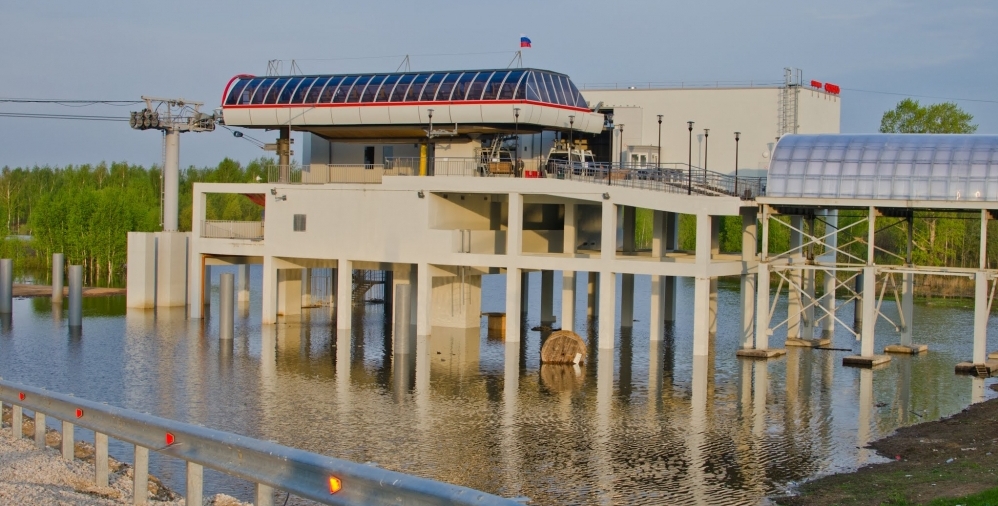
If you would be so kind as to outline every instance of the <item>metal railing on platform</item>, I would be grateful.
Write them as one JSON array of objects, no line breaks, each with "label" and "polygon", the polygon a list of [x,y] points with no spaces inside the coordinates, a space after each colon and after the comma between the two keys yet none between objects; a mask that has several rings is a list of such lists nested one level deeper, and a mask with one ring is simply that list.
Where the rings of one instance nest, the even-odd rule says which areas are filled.
[{"label": "metal railing on platform", "polygon": [[247,239],[252,240],[262,240],[264,236],[264,225],[262,221],[237,221],[215,220],[202,220],[201,237],[206,238]]},{"label": "metal railing on platform", "polygon": [[108,486],[108,437],[135,445],[135,504],[144,503],[148,492],[148,450],[187,461],[186,504],[202,504],[204,466],[256,484],[256,505],[272,505],[275,489],[324,504],[346,505],[355,504],[486,505],[516,505],[520,502],[475,490],[307,452],[273,443],[157,417],[20,384],[0,380],[0,401],[12,405],[14,437],[21,437],[23,409],[35,412],[35,442],[42,448],[45,443],[45,415],[62,421],[64,458],[73,459],[74,424],[95,431],[95,477],[98,486]]},{"label": "metal railing on platform", "polygon": [[580,181],[611,186],[622,186],[681,194],[737,196],[746,200],[753,200],[765,192],[765,177],[737,177],[679,163],[651,165],[616,164],[597,162],[548,161],[545,165],[535,159],[510,160],[504,159],[485,160],[474,158],[389,158],[383,164],[339,165],[312,164],[305,169],[286,167],[271,167],[268,182],[301,184],[350,183],[381,184],[383,176],[418,176],[422,174],[438,177],[507,177],[552,178]]}]

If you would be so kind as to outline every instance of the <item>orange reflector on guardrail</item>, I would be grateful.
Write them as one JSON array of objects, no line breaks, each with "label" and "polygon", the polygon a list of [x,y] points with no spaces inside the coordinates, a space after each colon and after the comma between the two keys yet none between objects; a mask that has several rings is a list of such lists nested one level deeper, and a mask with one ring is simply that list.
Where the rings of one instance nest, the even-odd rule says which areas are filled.
[{"label": "orange reflector on guardrail", "polygon": [[21,401],[22,399],[22,402],[25,398],[25,394],[23,392],[19,392],[18,396]]},{"label": "orange reflector on guardrail", "polygon": [[342,486],[342,483],[340,479],[335,477],[329,477],[329,488],[330,494],[334,494],[341,490]]},{"label": "orange reflector on guardrail", "polygon": [[82,418],[83,414],[83,410],[78,408],[77,408],[75,412],[76,419],[77,418]]},{"label": "orange reflector on guardrail", "polygon": [[165,436],[166,445],[168,446],[174,444],[175,440],[175,436],[171,433],[166,433]]}]

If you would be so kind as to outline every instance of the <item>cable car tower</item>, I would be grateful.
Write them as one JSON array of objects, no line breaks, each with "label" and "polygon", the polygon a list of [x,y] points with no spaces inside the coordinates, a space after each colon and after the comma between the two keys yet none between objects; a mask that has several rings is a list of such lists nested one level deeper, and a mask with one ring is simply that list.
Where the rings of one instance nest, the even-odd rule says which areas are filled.
[{"label": "cable car tower", "polygon": [[146,106],[144,110],[131,112],[129,123],[132,129],[140,130],[155,129],[163,132],[164,137],[161,202],[161,223],[164,231],[178,231],[179,197],[179,134],[185,132],[209,132],[215,129],[216,115],[199,112],[204,103],[187,101],[183,99],[171,99],[142,96]]}]

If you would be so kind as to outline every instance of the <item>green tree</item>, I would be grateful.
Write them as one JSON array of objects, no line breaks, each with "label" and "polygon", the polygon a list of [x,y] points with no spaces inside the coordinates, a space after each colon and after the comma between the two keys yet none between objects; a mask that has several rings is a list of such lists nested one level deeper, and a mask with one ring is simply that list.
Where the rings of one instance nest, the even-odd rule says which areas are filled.
[{"label": "green tree", "polygon": [[907,98],[897,104],[894,110],[886,111],[882,117],[880,129],[880,133],[948,133],[965,134],[977,132],[977,125],[971,123],[974,116],[960,109],[954,102],[947,102],[925,106],[920,105],[918,101]]}]

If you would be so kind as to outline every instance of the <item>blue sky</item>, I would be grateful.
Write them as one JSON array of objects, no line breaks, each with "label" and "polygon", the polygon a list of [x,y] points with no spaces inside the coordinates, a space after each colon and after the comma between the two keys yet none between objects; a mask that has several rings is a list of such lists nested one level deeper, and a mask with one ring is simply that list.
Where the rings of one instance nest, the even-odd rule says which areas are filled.
[{"label": "blue sky", "polygon": [[[998,134],[998,30],[998,4],[991,0],[928,1],[924,0],[843,0],[828,2],[718,0],[711,2],[633,1],[422,1],[306,2],[209,1],[133,2],[90,1],[0,2],[0,98],[135,99],[144,94],[204,101],[209,110],[217,105],[228,78],[239,73],[265,74],[268,59],[296,60],[305,73],[393,71],[409,53],[413,70],[506,67],[516,50],[521,32],[532,38],[534,48],[524,51],[524,65],[567,72],[576,83],[710,81],[780,81],[786,66],[803,69],[805,82],[813,78],[842,86],[842,132],[876,132],[881,114],[909,94],[927,104],[952,99],[973,115],[981,133]],[[125,123],[0,118],[0,166],[125,161],[149,165],[161,161],[160,139],[156,132],[131,131]],[[225,155],[244,162],[266,153],[224,131],[181,136],[181,165],[213,165]],[[94,107],[18,106],[0,103],[0,111],[127,115],[128,108]],[[254,136],[269,141],[270,133],[254,132]]]}]

